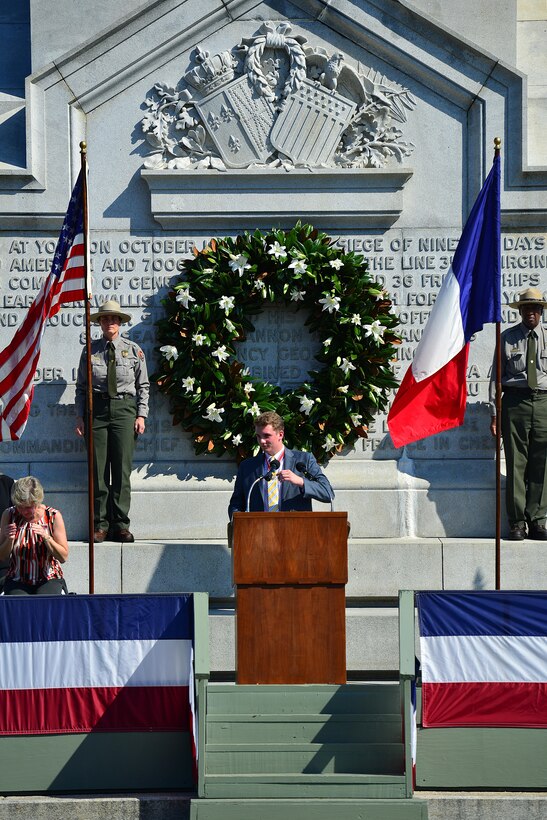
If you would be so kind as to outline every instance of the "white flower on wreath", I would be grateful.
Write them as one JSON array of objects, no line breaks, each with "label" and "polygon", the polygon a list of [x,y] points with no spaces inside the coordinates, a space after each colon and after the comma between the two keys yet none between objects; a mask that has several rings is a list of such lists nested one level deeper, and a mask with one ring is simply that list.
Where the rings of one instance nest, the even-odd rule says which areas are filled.
[{"label": "white flower on wreath", "polygon": [[323,306],[322,310],[325,311],[326,310],[330,313],[340,310],[340,297],[334,296],[332,293],[324,298],[318,300]]},{"label": "white flower on wreath", "polygon": [[196,302],[195,298],[190,295],[189,289],[189,285],[185,285],[182,289],[179,290],[176,297],[176,301],[181,304],[182,304],[185,309],[189,309],[189,302]]},{"label": "white flower on wreath", "polygon": [[303,259],[293,259],[293,261],[289,264],[289,268],[294,270],[295,273],[301,274],[306,272],[307,268],[306,261]]},{"label": "white flower on wreath", "polygon": [[357,427],[361,425],[362,419],[362,415],[360,414],[351,414],[350,417],[352,423],[354,427]]},{"label": "white flower on wreath", "polygon": [[324,341],[323,344],[323,345],[325,348],[329,348],[332,342],[332,337],[330,337]]},{"label": "white flower on wreath", "polygon": [[187,393],[193,392],[194,386],[194,384],[196,380],[194,377],[187,377],[182,380],[182,384],[184,388],[185,388]]},{"label": "white flower on wreath", "polygon": [[234,306],[235,297],[231,296],[222,296],[220,300],[219,299],[219,304],[220,308],[224,310],[227,315],[233,310]]},{"label": "white flower on wreath", "polygon": [[356,368],[347,358],[343,358],[340,364],[338,365],[346,375],[351,370],[356,370]]},{"label": "white flower on wreath", "polygon": [[205,343],[206,339],[206,336],[198,332],[198,333],[193,334],[192,339],[196,346],[201,346]]},{"label": "white flower on wreath", "polygon": [[231,441],[234,446],[239,446],[242,442],[242,436],[241,434],[237,434],[233,436]]},{"label": "white flower on wreath", "polygon": [[360,314],[356,313],[352,315],[350,322],[355,325],[361,326],[361,318]]},{"label": "white flower on wreath", "polygon": [[325,439],[324,443],[322,445],[323,449],[327,452],[331,450],[332,448],[336,446],[336,440],[329,434],[328,434]]},{"label": "white flower on wreath", "polygon": [[364,330],[366,336],[370,336],[373,337],[374,341],[379,342],[383,341],[383,336],[385,332],[385,327],[381,325],[380,320],[374,320],[371,324],[362,326]]},{"label": "white flower on wreath", "polygon": [[216,357],[218,359],[219,363],[224,361],[229,358],[229,354],[226,350],[226,345],[221,345],[216,350],[212,352],[212,356]]},{"label": "white flower on wreath", "polygon": [[203,270],[202,268],[202,273],[205,273],[209,275],[214,273],[216,269],[212,268],[204,268]]},{"label": "white flower on wreath", "polygon": [[255,285],[258,291],[260,291],[263,298],[267,298],[268,293],[266,284],[263,280],[259,279],[260,280],[255,280]]},{"label": "white flower on wreath", "polygon": [[342,260],[337,258],[338,259],[331,260],[329,261],[329,265],[336,270],[338,270],[343,267],[344,264]]},{"label": "white flower on wreath", "polygon": [[202,417],[209,421],[220,422],[222,421],[222,415],[226,410],[223,408],[217,408],[215,403],[211,403],[206,409],[206,414]]},{"label": "white flower on wreath", "polygon": [[172,345],[165,345],[160,348],[160,352],[163,354],[167,361],[171,360],[176,361],[178,357],[178,351],[176,347]]},{"label": "white flower on wreath", "polygon": [[251,267],[248,263],[249,261],[248,257],[244,254],[235,255],[230,253],[230,259],[229,266],[233,272],[237,272],[241,278],[245,271]]},{"label": "white flower on wreath", "polygon": [[277,241],[274,241],[272,245],[271,244],[269,248],[268,253],[274,256],[274,258],[278,259],[287,255],[286,252],[286,247],[282,245]]},{"label": "white flower on wreath", "polygon": [[381,388],[376,386],[377,385],[370,385],[368,386],[369,394],[373,400],[377,403],[378,398],[381,394],[382,393],[382,389]]},{"label": "white flower on wreath", "polygon": [[304,394],[300,399],[300,411],[304,413],[309,416],[310,413],[315,403],[315,401],[309,398]]},{"label": "white flower on wreath", "polygon": [[225,319],[225,320],[224,324],[228,331],[232,333],[236,330],[236,326],[229,319]]},{"label": "white flower on wreath", "polygon": [[302,291],[295,288],[294,288],[290,291],[290,295],[291,301],[303,301],[305,296],[305,291]]},{"label": "white flower on wreath", "polygon": [[349,389],[349,385],[343,385],[339,387],[338,386],[337,390],[342,393],[346,394],[347,393]]},{"label": "white flower on wreath", "polygon": [[248,408],[247,413],[251,414],[254,418],[258,417],[260,414],[260,408],[259,408],[257,403],[255,401],[252,406]]},{"label": "white flower on wreath", "polygon": [[243,389],[247,396],[248,398],[250,394],[250,393],[255,392],[255,388],[253,387],[252,383],[249,382],[245,384]]}]

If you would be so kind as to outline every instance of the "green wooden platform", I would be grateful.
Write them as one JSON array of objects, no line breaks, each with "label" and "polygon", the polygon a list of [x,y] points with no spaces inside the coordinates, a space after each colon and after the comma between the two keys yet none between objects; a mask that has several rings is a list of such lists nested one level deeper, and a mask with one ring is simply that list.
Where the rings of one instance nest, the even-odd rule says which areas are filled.
[{"label": "green wooden platform", "polygon": [[406,794],[400,692],[399,684],[369,684],[281,686],[248,686],[225,684],[209,684],[207,688],[206,725],[204,759],[203,797],[259,798],[298,797],[404,798]]},{"label": "green wooden platform", "polygon": [[[76,734],[10,736],[0,737],[0,795],[7,795],[143,791],[148,790],[193,790],[195,786],[190,733],[182,730],[173,732],[95,732]],[[205,668],[209,675],[208,643],[208,595],[204,593],[193,593],[194,608],[195,650],[194,665],[198,681],[202,680]]]}]

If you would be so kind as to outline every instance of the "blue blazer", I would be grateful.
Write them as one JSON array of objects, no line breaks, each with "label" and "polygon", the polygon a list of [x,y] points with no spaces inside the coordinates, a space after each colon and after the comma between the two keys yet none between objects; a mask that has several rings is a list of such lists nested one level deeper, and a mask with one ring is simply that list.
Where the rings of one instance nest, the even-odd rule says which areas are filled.
[{"label": "blue blazer", "polygon": [[[305,485],[301,488],[288,482],[280,483],[280,511],[312,511],[312,498],[322,502],[329,503],[335,496],[330,483],[312,454],[303,451],[284,449],[284,469],[289,469],[297,474],[302,475],[296,468],[296,463],[302,462],[310,478],[303,475]],[[251,486],[255,480],[264,474],[264,455],[261,451],[257,456],[243,460],[239,466],[233,493],[229,505],[228,513],[231,520],[233,512],[246,510],[248,494]],[[263,488],[263,482],[258,482],[252,490],[250,501],[250,511],[257,512],[264,511]]]}]

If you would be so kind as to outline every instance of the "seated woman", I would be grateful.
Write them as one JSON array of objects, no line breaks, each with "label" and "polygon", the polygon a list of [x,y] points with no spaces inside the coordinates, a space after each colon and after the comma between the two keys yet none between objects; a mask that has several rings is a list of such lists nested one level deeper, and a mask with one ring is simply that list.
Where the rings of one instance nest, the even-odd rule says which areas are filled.
[{"label": "seated woman", "polygon": [[44,493],[42,485],[36,478],[29,476],[15,481],[11,494],[13,505],[3,512],[0,522],[0,561],[9,558],[9,567],[2,594],[9,595],[40,594],[66,594],[66,586],[60,564],[66,562],[68,555],[68,545],[63,517],[59,511],[43,504]]}]

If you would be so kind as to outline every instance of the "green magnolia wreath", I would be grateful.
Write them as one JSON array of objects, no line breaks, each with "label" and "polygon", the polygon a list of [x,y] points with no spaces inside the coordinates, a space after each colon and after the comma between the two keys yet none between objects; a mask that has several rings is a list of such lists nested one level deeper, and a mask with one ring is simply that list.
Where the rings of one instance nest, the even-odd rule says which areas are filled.
[{"label": "green magnolia wreath", "polygon": [[[194,258],[185,261],[185,270],[164,300],[165,316],[156,322],[161,364],[153,377],[160,389],[170,400],[173,422],[192,434],[196,453],[230,454],[240,460],[258,451],[252,421],[262,412],[275,409],[285,420],[285,436],[290,445],[313,452],[320,463],[367,434],[367,426],[375,414],[386,406],[389,390],[397,384],[389,366],[400,340],[394,330],[398,322],[386,292],[370,278],[365,260],[358,254],[342,252],[331,237],[299,222],[291,231],[253,232],[232,238],[212,239],[202,251],[194,250]],[[269,303],[286,304],[307,312],[306,326],[319,337],[318,368],[309,374],[310,379],[295,389],[284,391],[278,386],[252,377],[242,361],[238,361],[235,345],[254,331],[253,320]]]}]

